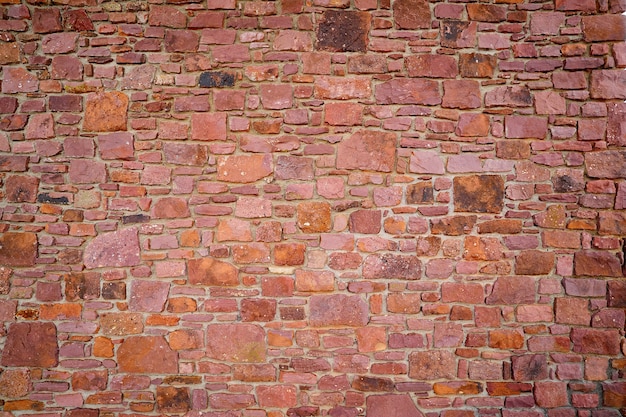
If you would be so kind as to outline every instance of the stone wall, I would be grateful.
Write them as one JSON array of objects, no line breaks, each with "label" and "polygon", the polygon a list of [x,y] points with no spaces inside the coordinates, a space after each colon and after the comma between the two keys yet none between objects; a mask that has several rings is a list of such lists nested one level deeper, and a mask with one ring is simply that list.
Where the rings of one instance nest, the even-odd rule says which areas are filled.
[{"label": "stone wall", "polygon": [[174,0],[132,1],[70,0],[0,0],[0,216],[0,416],[92,417],[178,415],[194,417],[364,416],[373,417],[618,417],[626,408],[624,236],[626,229],[626,33],[625,0],[442,2],[419,0]]}]

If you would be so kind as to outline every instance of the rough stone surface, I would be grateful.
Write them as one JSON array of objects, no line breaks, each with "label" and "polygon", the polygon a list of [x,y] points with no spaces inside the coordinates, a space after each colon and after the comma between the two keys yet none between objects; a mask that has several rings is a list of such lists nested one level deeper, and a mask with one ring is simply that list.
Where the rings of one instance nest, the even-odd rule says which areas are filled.
[{"label": "rough stone surface", "polygon": [[0,379],[0,416],[101,417],[176,415],[191,417],[417,416],[425,417],[616,417],[626,409],[626,313],[626,103],[626,3],[622,0],[489,1],[363,0],[166,0],[162,1],[4,0],[0,2]]},{"label": "rough stone surface", "polygon": [[83,123],[83,127],[84,131],[99,132],[125,131],[127,127],[127,111],[129,99],[126,95],[120,92],[104,92],[102,93],[96,93],[88,96],[86,102],[85,117]]},{"label": "rough stone surface", "polygon": [[138,265],[140,261],[140,249],[137,228],[129,228],[101,235],[92,240],[86,248],[83,254],[83,260],[85,267],[89,269],[105,267],[125,267]]},{"label": "rough stone surface", "polygon": [[30,322],[21,322],[19,323],[14,323],[9,326],[5,344],[2,354],[1,363],[4,366],[24,367],[43,368],[50,368],[58,365],[59,351],[57,339],[57,329],[53,323]]},{"label": "rough stone surface", "polygon": [[117,355],[121,372],[145,374],[178,373],[178,357],[177,353],[171,350],[165,339],[161,336],[132,336],[125,339],[118,349]]},{"label": "rough stone surface", "polygon": [[0,263],[4,266],[31,266],[35,265],[38,249],[38,240],[36,234],[29,232],[5,232],[0,237]]},{"label": "rough stone surface", "polygon": [[265,331],[259,326],[251,324],[213,324],[208,326],[206,333],[207,343],[207,357],[218,360],[239,363],[255,363],[264,362],[266,353],[265,346]]}]

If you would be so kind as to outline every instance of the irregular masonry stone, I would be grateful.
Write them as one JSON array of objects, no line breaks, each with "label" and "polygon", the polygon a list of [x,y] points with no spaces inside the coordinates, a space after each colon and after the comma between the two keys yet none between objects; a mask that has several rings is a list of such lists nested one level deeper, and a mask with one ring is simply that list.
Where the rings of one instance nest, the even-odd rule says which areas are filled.
[{"label": "irregular masonry stone", "polygon": [[119,369],[123,372],[138,374],[176,374],[178,371],[178,354],[171,349],[163,336],[131,336],[124,339],[118,349],[117,356]]},{"label": "irregular masonry stone", "polygon": [[340,143],[337,152],[337,169],[356,169],[377,171],[384,172],[391,172],[395,164],[396,142],[396,137],[393,133],[372,131],[368,130],[360,130],[355,133],[345,140]]},{"label": "irregular masonry stone", "polygon": [[240,363],[260,363],[265,361],[266,353],[265,331],[260,326],[252,324],[211,324],[207,327],[206,334],[207,348],[206,353],[207,357],[218,360]]},{"label": "irregular masonry stone", "polygon": [[0,264],[4,266],[34,266],[35,264],[38,252],[38,239],[36,233],[26,232],[5,232],[0,237]]},{"label": "irregular masonry stone", "polygon": [[316,36],[317,41],[316,46],[318,49],[338,52],[365,52],[367,48],[371,14],[359,11],[325,10],[317,29]]},{"label": "irregular masonry stone", "polygon": [[2,354],[1,363],[4,366],[42,368],[51,368],[57,366],[59,355],[59,350],[57,338],[57,330],[54,324],[49,322],[20,322],[11,324],[8,329],[6,340]]},{"label": "irregular masonry stone", "polygon": [[91,94],[87,97],[83,128],[85,131],[98,132],[108,132],[126,130],[127,124],[127,114],[129,99],[124,93],[118,92],[103,92]]},{"label": "irregular masonry stone", "polygon": [[140,261],[140,251],[138,233],[138,229],[133,227],[113,232],[107,233],[97,236],[87,244],[83,254],[83,261],[86,268],[91,269],[105,267],[123,267],[139,265]]},{"label": "irregular masonry stone", "polygon": [[313,295],[310,299],[310,303],[309,307],[310,311],[309,321],[312,327],[341,327],[345,326],[358,327],[366,325],[369,320],[368,307],[364,300],[359,296],[351,296],[339,294],[333,295]]}]

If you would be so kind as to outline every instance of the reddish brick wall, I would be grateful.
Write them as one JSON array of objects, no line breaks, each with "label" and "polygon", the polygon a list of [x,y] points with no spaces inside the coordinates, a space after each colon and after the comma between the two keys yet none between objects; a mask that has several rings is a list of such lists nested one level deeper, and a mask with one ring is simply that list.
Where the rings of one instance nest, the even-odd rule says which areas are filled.
[{"label": "reddish brick wall", "polygon": [[186,414],[191,417],[365,416],[372,417],[617,417],[626,410],[624,237],[626,233],[626,28],[624,0],[496,0],[492,3],[427,2],[423,0],[289,0],[266,1],[206,0],[129,1],[59,0],[0,0],[0,60],[2,79],[0,94],[0,400],[1,416],[97,417]]}]

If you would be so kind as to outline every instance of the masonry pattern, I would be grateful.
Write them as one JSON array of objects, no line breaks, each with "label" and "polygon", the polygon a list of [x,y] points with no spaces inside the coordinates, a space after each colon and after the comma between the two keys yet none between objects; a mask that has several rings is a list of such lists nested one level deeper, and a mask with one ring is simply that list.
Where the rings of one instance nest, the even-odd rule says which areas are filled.
[{"label": "masonry pattern", "polygon": [[192,417],[366,416],[371,417],[618,417],[626,413],[625,267],[626,196],[626,4],[623,0],[499,0],[480,2],[408,0],[165,0],[143,1],[71,0],[0,0],[0,416],[99,417],[177,415]]}]

